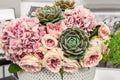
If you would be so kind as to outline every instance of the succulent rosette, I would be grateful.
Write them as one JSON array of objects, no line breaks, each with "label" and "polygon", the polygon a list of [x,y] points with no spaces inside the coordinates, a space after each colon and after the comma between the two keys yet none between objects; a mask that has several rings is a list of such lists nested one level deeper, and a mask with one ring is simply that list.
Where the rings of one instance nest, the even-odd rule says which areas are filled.
[{"label": "succulent rosette", "polygon": [[73,0],[55,0],[55,5],[60,6],[60,8],[64,11],[66,9],[73,9],[75,6],[75,1]]},{"label": "succulent rosette", "polygon": [[44,6],[46,7],[41,7],[36,10],[35,15],[35,16],[39,19],[40,23],[45,25],[50,22],[53,23],[60,21],[62,18],[62,11],[60,7],[58,6]]},{"label": "succulent rosette", "polygon": [[46,53],[44,60],[44,66],[49,70],[52,72],[59,72],[62,66],[62,60],[63,56],[61,55],[63,55],[63,51],[61,49],[57,48],[50,50]]},{"label": "succulent rosette", "polygon": [[58,41],[59,46],[64,52],[64,56],[71,59],[80,59],[82,56],[83,58],[83,56],[89,45],[89,39],[85,32],[79,28],[67,28],[67,29],[63,31],[59,39],[59,43]]}]

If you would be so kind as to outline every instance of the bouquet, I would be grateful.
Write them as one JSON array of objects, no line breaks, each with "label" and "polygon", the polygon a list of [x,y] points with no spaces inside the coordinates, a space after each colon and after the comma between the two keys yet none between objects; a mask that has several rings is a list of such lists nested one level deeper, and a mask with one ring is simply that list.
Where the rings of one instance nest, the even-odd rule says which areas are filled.
[{"label": "bouquet", "polygon": [[91,11],[87,9],[82,6],[76,7],[74,7],[74,3],[76,3],[72,0],[69,1],[65,0],[56,0],[54,5],[52,6],[47,6],[41,7],[37,9],[34,15],[36,16],[32,17],[28,17],[20,18],[7,22],[6,21],[2,27],[0,37],[1,47],[4,51],[7,59],[12,61],[13,62],[10,66],[9,71],[13,73],[22,70],[29,72],[39,72],[44,68],[45,68],[55,73],[59,73],[63,76],[64,71],[65,72],[69,72],[71,73],[79,70],[80,69],[93,67],[97,65],[102,58],[103,54],[107,51],[107,46],[104,42],[109,39],[110,31],[107,25],[105,25],[102,21],[101,23],[97,23],[97,22],[94,15]]}]

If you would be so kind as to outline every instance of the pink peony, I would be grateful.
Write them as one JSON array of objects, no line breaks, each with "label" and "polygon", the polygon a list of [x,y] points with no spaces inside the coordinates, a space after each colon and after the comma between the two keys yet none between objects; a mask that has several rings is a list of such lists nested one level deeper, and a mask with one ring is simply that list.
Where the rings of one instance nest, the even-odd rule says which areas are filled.
[{"label": "pink peony", "polygon": [[8,22],[5,23],[2,27],[1,35],[0,38],[2,47],[5,52],[7,56],[7,60],[8,59],[12,61],[16,62],[16,60],[20,60],[20,58],[21,58],[26,54],[30,53],[37,48],[39,48],[41,45],[42,47],[41,43],[41,39],[46,33],[43,26],[40,25],[38,19],[34,18],[31,18],[27,17],[25,18],[21,18]]},{"label": "pink peony", "polygon": [[51,34],[45,34],[47,35],[43,36],[42,41],[43,46],[47,48],[48,49],[52,49],[57,47],[58,43],[57,39],[50,35]]},{"label": "pink peony", "polygon": [[47,32],[56,38],[60,38],[59,37],[64,29],[66,29],[66,27],[64,23],[63,22],[60,22],[56,23],[52,24],[54,23],[48,23],[46,29],[47,27]]},{"label": "pink peony", "polygon": [[24,70],[28,72],[36,72],[41,71],[42,67],[42,65],[41,61],[40,61],[38,56],[36,56],[33,54],[27,54],[29,55],[25,55],[18,63],[19,66]]},{"label": "pink peony", "polygon": [[78,71],[78,70],[80,67],[79,62],[78,64],[77,60],[72,60],[65,58],[63,60],[64,71],[67,72],[73,72]]},{"label": "pink peony", "polygon": [[110,31],[109,27],[105,24],[102,22],[98,25],[101,25],[100,29],[98,31],[98,36],[104,40],[108,40],[109,39]]},{"label": "pink peony", "polygon": [[98,47],[92,47],[88,48],[88,49],[85,54],[84,58],[81,60],[80,61],[81,66],[82,64],[82,67],[93,67],[97,65],[102,58],[102,54],[100,52],[97,48]]},{"label": "pink peony", "polygon": [[91,30],[92,32],[96,25],[96,22],[94,14],[90,11],[82,6],[79,7],[74,9],[69,9],[65,10],[64,14],[63,12],[64,19],[65,17],[64,22],[67,27],[72,27],[70,28],[77,27],[78,27],[83,30],[88,34],[90,34]]},{"label": "pink peony", "polygon": [[49,50],[47,54],[45,55],[44,62],[45,67],[52,72],[59,72],[60,68],[61,70],[62,64],[62,59],[63,53],[61,49],[57,48],[55,49]]}]

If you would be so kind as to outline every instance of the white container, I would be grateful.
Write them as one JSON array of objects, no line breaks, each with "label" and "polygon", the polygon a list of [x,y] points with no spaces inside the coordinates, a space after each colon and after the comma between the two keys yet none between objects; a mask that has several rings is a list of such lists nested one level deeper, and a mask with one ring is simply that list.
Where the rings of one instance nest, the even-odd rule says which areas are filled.
[{"label": "white container", "polygon": [[[32,73],[24,72],[24,71],[22,72],[18,72],[18,74],[19,80],[61,80],[60,74],[59,73],[57,74],[58,73],[53,73],[45,69],[44,69],[40,72],[36,73]],[[95,67],[88,69],[89,68],[82,69],[76,72],[72,73],[64,73],[64,80],[94,80],[95,72],[96,68]]]}]

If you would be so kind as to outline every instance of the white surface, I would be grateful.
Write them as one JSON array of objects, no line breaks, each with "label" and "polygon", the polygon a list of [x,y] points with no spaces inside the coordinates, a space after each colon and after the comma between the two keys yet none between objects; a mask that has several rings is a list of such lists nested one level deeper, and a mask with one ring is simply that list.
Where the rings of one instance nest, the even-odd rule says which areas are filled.
[{"label": "white surface", "polygon": [[15,14],[14,9],[0,9],[0,22],[2,20],[15,19]]},{"label": "white surface", "polygon": [[120,69],[112,69],[108,68],[110,69],[106,68],[97,68],[95,78],[94,80],[120,80]]}]

